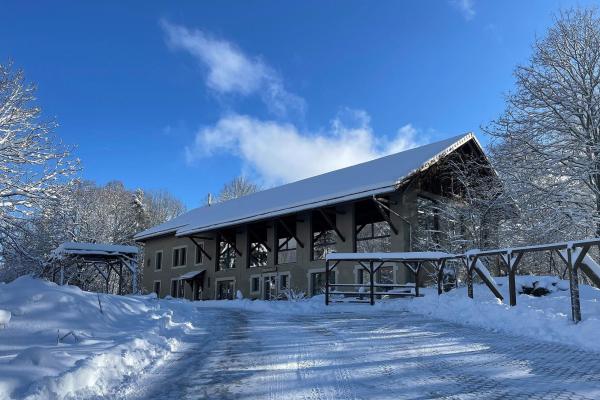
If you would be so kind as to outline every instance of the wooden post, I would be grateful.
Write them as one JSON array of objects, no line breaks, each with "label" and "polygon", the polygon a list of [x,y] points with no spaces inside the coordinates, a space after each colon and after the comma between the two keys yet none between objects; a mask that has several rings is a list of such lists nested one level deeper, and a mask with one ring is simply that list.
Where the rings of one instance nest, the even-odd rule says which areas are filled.
[{"label": "wooden post", "polygon": [[440,262],[439,260],[435,262],[435,264],[438,270],[438,276],[437,274],[438,280],[438,295],[441,295],[443,292],[443,275],[445,264],[445,260],[441,260]]},{"label": "wooden post", "polygon": [[581,322],[581,314],[579,293],[578,280],[578,276],[577,265],[573,263],[572,256],[572,250],[574,250],[570,247],[566,249],[567,257],[567,265],[569,270],[570,284],[570,291],[572,314],[572,318],[575,323]]},{"label": "wooden post", "polygon": [[112,266],[111,268],[110,264],[107,264],[108,269],[106,279],[106,292],[108,295],[109,291],[109,285],[110,277],[112,270]]},{"label": "wooden post", "polygon": [[369,265],[370,283],[370,304],[373,305],[375,304],[374,276],[373,265],[373,261],[370,261]]},{"label": "wooden post", "polygon": [[[515,268],[512,267],[514,266],[509,265],[508,269],[509,297],[509,302],[510,306],[516,306],[516,273]],[[512,256],[509,256],[509,260],[512,265]]]},{"label": "wooden post", "polygon": [[472,299],[473,299],[474,295],[473,294],[473,272],[471,266],[471,257],[469,257],[466,262],[467,274],[466,279],[467,277],[467,281],[468,297]]},{"label": "wooden post", "polygon": [[118,290],[118,294],[121,295],[122,295],[122,285],[123,277],[122,279],[123,269],[123,264],[121,260],[119,263],[119,279],[118,286],[119,284]]},{"label": "wooden post", "polygon": [[415,296],[418,297],[419,297],[419,274],[421,263],[417,261],[415,271],[414,270],[415,279]]},{"label": "wooden post", "polygon": [[60,270],[60,284],[61,286],[64,285],[64,267],[65,266],[61,265]]},{"label": "wooden post", "polygon": [[325,304],[326,306],[329,305],[329,291],[330,293],[329,284],[329,272],[330,274],[329,267],[329,261],[326,261],[325,266],[326,267],[325,276],[326,281],[325,288]]}]

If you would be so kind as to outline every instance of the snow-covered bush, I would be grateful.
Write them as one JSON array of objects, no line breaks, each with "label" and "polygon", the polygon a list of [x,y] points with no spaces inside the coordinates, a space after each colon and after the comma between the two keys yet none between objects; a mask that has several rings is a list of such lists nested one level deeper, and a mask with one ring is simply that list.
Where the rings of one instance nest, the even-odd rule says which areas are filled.
[{"label": "snow-covered bush", "polygon": [[0,309],[0,328],[3,328],[7,326],[10,321],[11,317],[11,312],[7,310],[4,310]]},{"label": "snow-covered bush", "polygon": [[291,301],[297,301],[306,299],[306,295],[304,291],[299,290],[290,288],[286,288],[281,292],[279,297],[286,300]]}]

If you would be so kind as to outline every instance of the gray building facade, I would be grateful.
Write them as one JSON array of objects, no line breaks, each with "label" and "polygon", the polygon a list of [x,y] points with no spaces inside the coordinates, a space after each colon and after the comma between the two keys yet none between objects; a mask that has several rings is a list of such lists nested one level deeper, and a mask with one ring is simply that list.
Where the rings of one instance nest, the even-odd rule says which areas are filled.
[{"label": "gray building facade", "polygon": [[[473,135],[467,134],[365,163],[225,202],[193,210],[173,220],[138,234],[135,239],[144,244],[143,288],[145,292],[156,292],[159,296],[183,297],[192,300],[233,299],[239,291],[244,298],[267,299],[283,298],[301,292],[309,296],[321,293],[324,286],[325,255],[329,252],[401,252],[413,250],[413,236],[418,224],[419,198],[434,201],[441,194],[440,187],[443,183],[436,176],[435,167],[456,152],[483,156],[483,151]],[[393,283],[406,283],[415,278],[401,266],[391,265],[381,269],[378,280]],[[365,278],[360,268],[339,268],[332,278],[339,282],[362,283]]]}]

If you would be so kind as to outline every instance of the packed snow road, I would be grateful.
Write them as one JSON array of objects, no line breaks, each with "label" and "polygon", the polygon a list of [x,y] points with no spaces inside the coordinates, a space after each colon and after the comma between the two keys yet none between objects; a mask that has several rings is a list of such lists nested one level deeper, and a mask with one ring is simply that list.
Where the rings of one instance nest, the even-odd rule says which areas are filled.
[{"label": "packed snow road", "polygon": [[139,381],[122,388],[116,397],[131,399],[344,399],[465,399],[499,398],[600,399],[600,355],[564,346],[457,325],[408,313],[367,313],[343,312],[331,314],[294,316],[220,309],[205,309],[212,323],[211,333],[200,338],[196,344],[173,359],[149,372]]}]

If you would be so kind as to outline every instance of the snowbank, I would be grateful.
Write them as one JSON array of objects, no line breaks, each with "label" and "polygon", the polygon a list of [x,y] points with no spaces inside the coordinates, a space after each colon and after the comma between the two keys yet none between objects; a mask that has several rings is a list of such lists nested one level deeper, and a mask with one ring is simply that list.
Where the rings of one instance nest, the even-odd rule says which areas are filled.
[{"label": "snowbank", "polygon": [[198,310],[186,301],[158,301],[155,296],[117,296],[84,292],[76,287],[59,285],[29,277],[22,277],[9,284],[0,286],[0,308],[12,314],[12,319],[5,329],[0,329],[0,399],[59,399],[67,397],[106,396],[111,388],[142,373],[151,365],[166,358],[179,347],[185,335],[197,333],[202,330],[189,322],[198,320]]},{"label": "snowbank", "polygon": [[[451,291],[438,297],[433,290],[425,290],[426,296],[399,304],[391,302],[378,306],[382,308],[398,308],[462,324],[471,325],[515,335],[526,336],[541,340],[563,343],[594,351],[600,352],[600,343],[596,340],[600,327],[600,290],[586,285],[580,285],[580,296],[583,321],[577,324],[572,322],[571,315],[570,293],[568,289],[568,282],[549,277],[526,277],[518,276],[517,281],[517,288],[527,285],[532,286],[534,280],[549,288],[554,287],[549,295],[538,297],[522,294],[517,296],[517,306],[513,307],[501,302],[483,285],[474,285],[474,300],[467,298],[466,287]],[[496,278],[504,298],[508,299],[508,285],[507,278]]]}]

